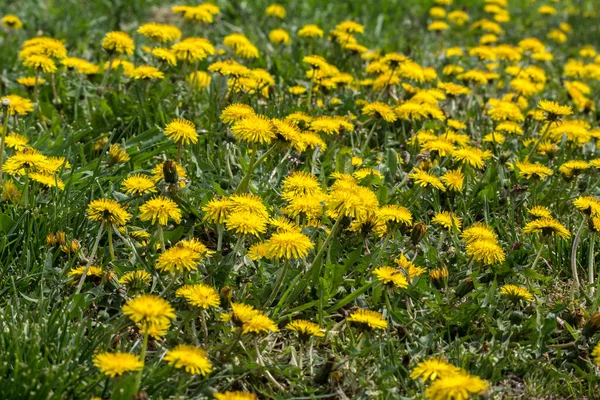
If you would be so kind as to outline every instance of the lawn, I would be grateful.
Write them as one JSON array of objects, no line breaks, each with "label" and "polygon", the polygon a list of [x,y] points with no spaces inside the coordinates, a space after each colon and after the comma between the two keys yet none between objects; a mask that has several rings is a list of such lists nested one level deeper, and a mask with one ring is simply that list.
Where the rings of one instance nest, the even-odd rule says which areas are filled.
[{"label": "lawn", "polygon": [[183,4],[161,0],[25,1],[4,4],[0,13],[0,194],[0,399],[426,399],[430,400],[503,399],[600,399],[600,301],[597,234],[600,230],[600,113],[600,29],[597,0],[529,1],[486,0],[266,1],[223,1]]}]

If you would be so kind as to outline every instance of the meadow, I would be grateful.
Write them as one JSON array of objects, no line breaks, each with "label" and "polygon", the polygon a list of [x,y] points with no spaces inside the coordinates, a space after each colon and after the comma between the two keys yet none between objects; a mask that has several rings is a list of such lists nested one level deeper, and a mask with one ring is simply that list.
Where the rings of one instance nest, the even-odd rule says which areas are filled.
[{"label": "meadow", "polygon": [[0,399],[416,399],[439,400],[494,399],[600,399],[600,298],[597,236],[600,231],[600,113],[600,29],[597,0],[454,0],[298,1],[228,0],[183,4],[163,0],[47,1],[24,0],[0,6]]}]

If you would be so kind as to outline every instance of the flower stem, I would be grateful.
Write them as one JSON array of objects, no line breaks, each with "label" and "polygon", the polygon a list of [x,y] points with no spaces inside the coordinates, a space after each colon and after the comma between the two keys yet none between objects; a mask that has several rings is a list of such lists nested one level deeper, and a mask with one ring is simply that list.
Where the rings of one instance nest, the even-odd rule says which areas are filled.
[{"label": "flower stem", "polygon": [[[297,285],[292,293],[286,301],[286,305],[292,303],[300,294],[308,284],[311,276],[317,267],[318,269],[322,264],[322,258],[330,243],[333,239],[340,224],[341,224],[342,216],[339,216],[326,239],[323,243],[313,261],[311,265]],[[274,312],[275,313],[282,308],[278,306]]]},{"label": "flower stem", "polygon": [[108,78],[112,71],[112,67],[115,57],[114,55],[110,57],[106,70],[104,71],[104,75],[100,85],[97,90],[99,95],[102,96],[104,91],[104,88],[107,82]]},{"label": "flower stem", "polygon": [[590,293],[592,297],[595,291],[594,286],[595,281],[594,262],[594,257],[595,237],[591,233],[589,242],[588,265],[588,276],[590,287]]},{"label": "flower stem", "polygon": [[526,159],[528,159],[534,154],[537,149],[539,145],[545,138],[549,130],[552,123],[550,121],[547,126],[545,130],[541,136],[536,141],[532,149],[528,155]]},{"label": "flower stem", "polygon": [[37,67],[35,73],[34,92],[34,101],[35,107],[39,107],[38,101],[39,95],[39,77],[40,71]]},{"label": "flower stem", "polygon": [[582,232],[586,222],[585,218],[581,223],[579,227],[573,242],[572,248],[571,259],[571,264],[572,274],[574,281],[574,290],[579,292],[580,287],[580,283],[577,270],[577,262],[576,258],[577,254],[577,250],[580,240]]},{"label": "flower stem", "polygon": [[266,303],[267,306],[271,305],[272,303],[276,298],[280,290],[284,280],[287,273],[288,267],[289,262],[285,262],[283,266],[279,276]]},{"label": "flower stem", "polygon": [[4,109],[3,118],[3,126],[1,135],[0,152],[0,184],[3,184],[3,176],[2,167],[4,163],[4,158],[5,140],[8,128],[9,111],[9,107],[5,107]]},{"label": "flower stem", "polygon": [[[144,332],[144,334],[142,346],[140,356],[141,361],[145,366],[145,360],[148,342],[149,335],[148,332]],[[143,372],[144,368],[143,368],[139,370],[139,371],[136,378],[136,388],[135,393],[139,392],[143,375]]]},{"label": "flower stem", "polygon": [[544,247],[544,242],[540,243],[540,246],[537,253],[535,258],[531,267],[532,270],[534,270],[536,265],[537,265],[539,259],[541,255],[542,251]]},{"label": "flower stem", "polygon": [[204,314],[204,310],[201,310],[200,313],[201,320],[203,328],[204,334],[204,346],[207,347],[208,343],[208,331],[205,313]]},{"label": "flower stem", "polygon": [[109,252],[110,256],[110,260],[113,261],[115,260],[115,256],[113,244],[112,231],[112,226],[109,226],[107,229],[108,238]]},{"label": "flower stem", "polygon": [[364,153],[368,147],[369,142],[374,132],[375,128],[377,125],[376,121],[375,121],[372,126],[370,131],[369,132],[361,149],[361,153]]},{"label": "flower stem", "polygon": [[161,246],[161,252],[164,252],[166,248],[165,247],[164,234],[162,226],[160,223],[157,223],[157,234],[158,234]]},{"label": "flower stem", "polygon": [[76,289],[75,294],[79,294],[80,293],[88,273],[89,269],[94,258],[103,232],[104,224],[100,224],[96,238],[91,252],[88,258],[88,261],[79,282]]}]

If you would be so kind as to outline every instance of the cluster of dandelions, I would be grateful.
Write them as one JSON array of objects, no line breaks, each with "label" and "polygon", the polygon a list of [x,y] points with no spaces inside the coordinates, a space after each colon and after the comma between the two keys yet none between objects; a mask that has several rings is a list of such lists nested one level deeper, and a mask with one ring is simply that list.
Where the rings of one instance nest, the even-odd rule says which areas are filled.
[{"label": "cluster of dandelions", "polygon": [[[286,8],[274,3],[267,7],[269,45],[237,31],[223,36],[221,43],[197,36],[186,37],[178,25],[151,22],[140,25],[135,32],[106,32],[100,44],[104,52],[98,63],[73,55],[64,41],[44,36],[21,40],[18,54],[20,75],[2,102],[3,127],[0,151],[2,202],[24,208],[55,202],[81,167],[47,149],[37,135],[22,127],[28,117],[46,125],[45,104],[60,105],[65,80],[97,86],[97,98],[129,89],[148,102],[160,84],[180,85],[188,98],[161,120],[162,135],[156,138],[166,150],[162,162],[153,163],[150,174],[136,167],[136,141],[127,136],[114,143],[105,135],[91,143],[92,156],[98,156],[99,168],[134,170],[118,179],[119,194],[112,191],[87,203],[87,217],[97,230],[92,240],[75,238],[69,229],[48,231],[45,244],[55,259],[68,265],[67,281],[79,292],[102,285],[115,285],[129,295],[121,309],[142,341],[136,353],[98,351],[92,362],[109,378],[136,373],[134,393],[140,392],[143,375],[157,359],[190,375],[208,376],[218,369],[211,330],[220,329],[232,339],[228,350],[247,354],[247,343],[254,343],[256,362],[266,369],[260,342],[292,333],[298,340],[296,363],[300,370],[314,359],[303,351],[318,339],[329,345],[334,337],[349,338],[359,346],[390,338],[392,329],[403,326],[403,315],[417,323],[437,295],[449,301],[481,302],[469,293],[482,291],[493,280],[486,302],[496,299],[498,319],[507,318],[516,329],[525,329],[532,310],[541,313],[540,288],[529,279],[547,272],[561,241],[571,240],[571,296],[594,297],[594,239],[600,228],[600,200],[595,197],[600,160],[589,151],[600,137],[597,121],[590,117],[595,110],[594,88],[600,77],[600,57],[591,46],[583,46],[561,65],[562,51],[533,36],[510,40],[511,17],[506,0],[486,0],[482,9],[462,10],[449,0],[439,0],[428,10],[427,35],[440,43],[439,60],[422,66],[415,56],[367,48],[364,25],[351,20],[338,23],[328,32],[313,23],[290,29]],[[420,362],[410,376],[427,384],[425,397],[436,400],[463,399],[487,393],[491,384],[437,357]],[[198,198],[198,148],[219,136],[234,138],[236,156],[243,160],[235,177],[229,162],[224,167],[232,187]],[[216,5],[205,3],[195,6],[173,6],[172,12],[187,23],[207,26],[226,17]],[[208,128],[189,105],[213,95],[212,82],[226,84],[223,106],[216,110],[219,124]],[[550,17],[565,10],[545,4],[533,11],[547,22],[545,39],[559,45],[573,37],[573,27]],[[297,57],[293,84],[276,69],[257,68],[253,61],[289,51]],[[369,271],[352,268],[338,276],[335,257],[339,246],[369,259]],[[248,283],[226,287],[242,275],[268,277],[260,308],[245,302],[256,294]],[[587,322],[579,324],[584,337],[592,337],[600,328],[600,316],[590,310]],[[5,15],[1,22],[10,35],[19,35],[24,23],[15,15]],[[585,277],[579,277],[578,248],[584,236],[589,244]],[[213,394],[216,399],[255,399],[252,393],[231,391]],[[182,340],[172,322],[184,328],[189,323],[194,341]],[[592,362],[600,366],[600,346],[588,344]],[[517,236],[508,232],[498,210],[510,217]],[[577,229],[562,208],[577,208]],[[284,101],[294,106],[275,112],[266,106]],[[265,369],[269,384],[282,390],[278,378]],[[283,323],[281,310],[302,310]],[[274,161],[288,169],[270,173]],[[125,270],[118,266],[130,259],[135,267]],[[479,42],[466,45],[461,36],[473,37]],[[81,99],[93,101],[95,95],[85,92]],[[326,288],[330,277],[340,288]],[[319,304],[318,324],[311,310]],[[204,161],[216,162],[207,149]],[[272,186],[273,193],[261,192],[263,186]],[[283,177],[277,186],[271,184],[275,176]],[[470,21],[481,10],[486,17]],[[524,241],[527,255],[518,255]],[[178,341],[163,340],[171,333]]]}]

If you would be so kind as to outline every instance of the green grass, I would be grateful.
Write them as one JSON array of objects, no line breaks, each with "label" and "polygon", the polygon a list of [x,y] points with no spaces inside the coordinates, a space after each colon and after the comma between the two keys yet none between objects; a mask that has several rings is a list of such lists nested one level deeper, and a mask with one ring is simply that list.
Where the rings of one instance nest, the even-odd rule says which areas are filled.
[{"label": "green grass", "polygon": [[[66,188],[46,188],[23,176],[9,177],[24,194],[16,201],[0,202],[0,399],[131,398],[135,374],[109,380],[92,364],[94,353],[108,351],[140,352],[144,336],[120,310],[137,292],[109,278],[96,282],[88,281],[79,295],[69,271],[88,262],[99,228],[86,216],[89,201],[106,197],[118,201],[133,215],[126,232],[113,234],[116,258],[110,259],[107,235],[103,234],[93,263],[118,278],[128,271],[147,270],[154,280],[144,291],[165,297],[178,314],[165,337],[150,341],[140,389],[153,398],[212,398],[212,393],[243,389],[262,398],[293,399],[345,398],[424,399],[427,385],[408,376],[418,362],[437,355],[490,383],[490,398],[598,398],[600,376],[589,355],[600,337],[583,329],[600,305],[600,292],[588,284],[589,253],[595,261],[594,233],[586,226],[575,257],[583,290],[575,290],[571,270],[573,238],[586,216],[572,207],[577,196],[598,196],[598,173],[594,168],[572,179],[564,179],[558,168],[568,160],[599,158],[594,138],[579,146],[563,138],[554,159],[535,153],[532,159],[550,167],[554,174],[545,180],[526,179],[508,166],[530,154],[524,140],[542,135],[542,124],[526,119],[523,136],[507,134],[505,143],[496,145],[481,141],[498,124],[485,113],[487,101],[510,93],[506,62],[499,63],[500,80],[474,87],[474,95],[439,102],[448,117],[465,122],[471,145],[493,152],[483,169],[464,167],[465,187],[460,194],[419,187],[408,177],[422,157],[422,148],[408,141],[422,128],[442,135],[447,125],[439,121],[378,122],[368,149],[360,149],[374,121],[361,113],[360,101],[381,100],[391,105],[411,97],[400,85],[385,93],[358,86],[315,94],[326,105],[310,108],[286,90],[293,85],[311,85],[301,58],[314,52],[357,80],[366,79],[366,62],[323,37],[310,46],[295,34],[304,24],[315,23],[328,32],[347,18],[365,25],[365,33],[356,39],[371,49],[406,54],[422,66],[435,68],[439,79],[429,82],[402,81],[429,90],[439,81],[460,81],[442,74],[446,47],[476,47],[482,32],[468,30],[468,24],[484,17],[483,1],[456,1],[450,9],[468,11],[470,23],[437,35],[427,31],[433,1],[399,0],[325,2],[316,0],[282,2],[288,13],[283,23],[263,14],[269,1],[216,1],[222,12],[211,25],[196,25],[170,13],[170,4],[160,0],[28,1],[3,4],[2,12],[19,15],[25,28],[10,34],[0,31],[0,93],[34,98],[16,79],[34,73],[23,66],[18,56],[22,42],[41,34],[64,40],[70,55],[102,65],[109,59],[100,42],[111,29],[130,32],[137,46],[130,60],[136,65],[157,64],[142,47],[151,43],[135,32],[140,24],[156,20],[180,26],[184,35],[206,37],[220,49],[225,35],[241,31],[261,50],[259,59],[238,61],[252,68],[264,68],[275,78],[268,98],[249,93],[227,93],[226,78],[213,74],[210,87],[191,91],[180,66],[161,66],[166,79],[150,82],[129,80],[118,71],[110,76],[103,96],[97,94],[103,74],[82,79],[77,73],[58,68],[55,97],[49,81],[41,86],[39,110],[21,118],[9,118],[8,130],[28,137],[30,146],[48,156],[64,156],[70,165],[57,172]],[[352,173],[351,156],[359,156],[383,175],[360,183],[374,192],[380,205],[395,204],[409,208],[415,221],[427,225],[427,234],[413,243],[410,228],[382,238],[369,231],[349,232],[350,219],[343,218],[321,260],[315,258],[337,220],[329,214],[316,226],[303,226],[303,231],[315,245],[304,260],[250,260],[246,250],[260,239],[246,238],[238,249],[239,234],[225,230],[222,251],[217,251],[219,228],[205,220],[202,209],[212,198],[231,195],[242,181],[251,159],[249,146],[236,139],[218,117],[225,106],[235,102],[251,105],[257,113],[279,119],[299,110],[314,115],[354,115],[355,133],[323,136],[328,148],[316,156],[281,145],[251,174],[249,191],[261,197],[272,217],[283,215],[286,202],[281,196],[282,181],[294,171],[313,172],[325,191],[333,185],[332,172]],[[155,267],[160,252],[156,226],[140,220],[138,207],[151,197],[133,198],[123,193],[120,182],[132,173],[150,173],[157,163],[177,158],[177,146],[163,135],[164,126],[179,116],[194,121],[201,137],[197,144],[185,146],[181,162],[187,173],[186,187],[174,193],[160,183],[158,191],[176,200],[183,214],[181,224],[167,224],[164,237],[168,248],[183,239],[197,238],[215,253],[182,277],[158,272]],[[501,42],[514,45],[527,36],[540,38],[555,57],[550,63],[523,58],[518,66],[538,65],[549,77],[542,91],[530,97],[524,115],[543,98],[574,105],[564,87],[564,64],[586,44],[599,45],[600,27],[582,13],[597,8],[597,1],[567,1],[556,4],[557,16],[540,16],[536,10],[544,2],[511,2]],[[206,349],[215,369],[208,376],[192,376],[163,362],[164,353],[178,344],[203,345],[201,318],[174,293],[181,284],[207,282],[223,293],[221,306],[206,312],[209,334]],[[460,217],[465,228],[481,221],[494,229],[507,260],[495,267],[471,261],[458,231],[448,231],[431,221],[439,211],[451,211]],[[403,289],[389,290],[371,274],[376,267],[392,264],[401,253],[426,270],[447,266],[450,278],[440,289],[426,273]],[[234,301],[247,303],[266,312],[279,326],[280,333],[240,336],[219,315],[229,311],[227,290]],[[527,209],[542,204],[573,234],[569,239],[523,234],[522,227],[532,219]],[[389,326],[384,330],[362,333],[344,320],[358,307],[382,312]],[[319,323],[327,337],[313,339],[303,348],[285,325],[296,318]],[[526,286],[535,299],[513,305],[498,291],[506,282]],[[47,246],[46,235],[60,230],[82,246],[75,254]],[[564,21],[575,29],[565,44],[555,44],[545,36]],[[269,43],[268,32],[280,26],[292,34],[292,46],[279,47]],[[432,172],[437,176],[461,164],[431,152]],[[122,144],[131,160],[115,164],[107,150],[114,143]],[[587,121],[590,129],[598,129],[598,112],[579,112],[573,118]],[[485,62],[466,55],[460,62],[465,69],[485,69]],[[131,231],[145,230],[152,235],[147,244],[131,243]],[[599,80],[582,78],[591,88],[590,98],[598,105]],[[466,278],[473,278],[474,288],[462,297],[456,291]],[[228,53],[199,62],[198,69],[205,71],[212,62],[233,57]],[[282,288],[267,305],[283,270]],[[579,16],[566,13],[568,7],[579,7]],[[6,148],[4,160],[16,153]],[[541,245],[541,259],[533,265]],[[269,147],[260,145],[259,156]]]}]

